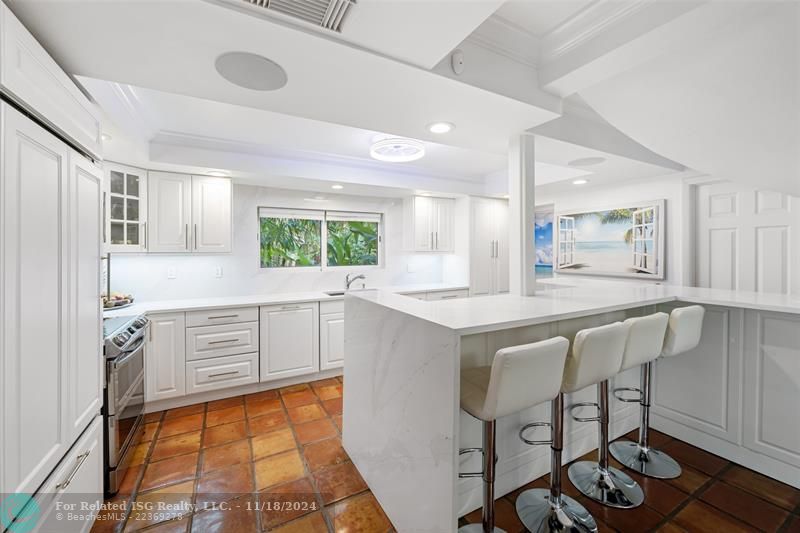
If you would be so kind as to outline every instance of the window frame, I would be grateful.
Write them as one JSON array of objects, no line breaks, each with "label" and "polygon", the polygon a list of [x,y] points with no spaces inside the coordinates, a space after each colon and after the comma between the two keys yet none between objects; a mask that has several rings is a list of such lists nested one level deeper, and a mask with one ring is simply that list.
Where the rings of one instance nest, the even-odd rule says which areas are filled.
[{"label": "window frame", "polygon": [[[257,223],[258,261],[260,270],[265,270],[291,272],[317,272],[349,270],[354,271],[381,269],[385,268],[384,238],[386,217],[383,211],[365,211],[338,209],[313,209],[286,207],[257,206]],[[262,210],[268,216],[270,212],[295,212],[299,214],[307,213],[317,215],[322,218],[313,218],[321,221],[320,230],[320,264],[315,266],[267,267],[261,265],[261,226]],[[352,215],[357,222],[360,215],[365,222],[377,217],[378,231],[378,246],[377,255],[378,261],[376,265],[328,265],[327,243],[328,233],[328,212],[337,216]]]}]

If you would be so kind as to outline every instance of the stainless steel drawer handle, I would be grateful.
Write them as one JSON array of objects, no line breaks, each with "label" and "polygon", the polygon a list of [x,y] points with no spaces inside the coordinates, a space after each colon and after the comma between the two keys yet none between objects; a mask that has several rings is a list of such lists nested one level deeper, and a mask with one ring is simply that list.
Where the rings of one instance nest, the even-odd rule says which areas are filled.
[{"label": "stainless steel drawer handle", "polygon": [[229,339],[213,341],[209,341],[208,343],[209,345],[218,344],[229,343],[233,342],[237,342],[241,339],[236,338],[234,339]]},{"label": "stainless steel drawer handle", "polygon": [[66,479],[62,482],[56,485],[56,489],[64,489],[68,487],[81,467],[85,461],[90,455],[91,451],[87,451],[76,458],[77,462],[75,466]]},{"label": "stainless steel drawer handle", "polygon": [[239,374],[239,371],[228,371],[230,372],[226,372],[214,374],[210,374],[207,378],[214,378],[226,376]]},{"label": "stainless steel drawer handle", "polygon": [[282,306],[281,309],[283,310],[287,310],[300,309],[300,306],[294,305],[296,306]]},{"label": "stainless steel drawer handle", "polygon": [[209,320],[226,319],[232,318],[236,318],[240,315],[236,314],[231,314],[233,315],[229,315],[209,316],[208,318]]},{"label": "stainless steel drawer handle", "polygon": [[459,297],[459,295],[446,295],[441,297],[442,300],[449,299],[455,299]]}]

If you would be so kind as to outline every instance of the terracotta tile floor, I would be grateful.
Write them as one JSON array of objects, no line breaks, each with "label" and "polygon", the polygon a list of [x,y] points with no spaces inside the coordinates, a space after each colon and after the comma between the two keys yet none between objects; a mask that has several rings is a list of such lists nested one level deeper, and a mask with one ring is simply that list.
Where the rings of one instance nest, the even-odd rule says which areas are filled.
[{"label": "terracotta tile floor", "polygon": [[[147,415],[145,436],[135,455],[134,464],[114,501],[126,510],[121,515],[96,522],[93,532],[140,531],[158,533],[221,532],[242,533],[268,531],[304,533],[331,532],[385,533],[395,531],[341,445],[342,384],[338,377],[250,395],[200,404]],[[654,430],[651,440],[654,446],[665,450],[681,464],[684,473],[679,479],[662,481],[631,474],[645,490],[645,504],[634,510],[619,510],[602,507],[579,495],[569,481],[564,467],[564,492],[578,499],[596,518],[601,532],[663,531],[668,533],[763,531],[800,533],[800,491]],[[514,504],[518,494],[529,487],[547,488],[548,476],[544,476],[496,501],[497,525],[510,533],[522,533],[525,529],[516,517]],[[461,519],[461,524],[480,521],[480,509]],[[161,502],[170,508],[155,512],[140,508]],[[597,452],[592,452],[581,458],[593,460]],[[137,510],[132,509],[131,502],[137,502]],[[635,431],[626,436],[635,440]]]},{"label": "terracotta tile floor", "polygon": [[[762,531],[773,532],[800,533],[800,491],[659,432],[651,431],[651,442],[653,446],[664,450],[680,463],[683,470],[681,477],[673,480],[658,480],[637,475],[611,459],[612,464],[629,474],[642,486],[645,494],[644,504],[633,510],[618,510],[599,505],[578,493],[567,477],[568,464],[564,466],[562,473],[564,493],[573,497],[586,507],[596,520],[600,532],[616,532],[629,533],[651,531],[670,533],[729,533]],[[497,526],[511,533],[520,533],[526,530],[517,518],[514,504],[518,495],[529,488],[548,488],[549,476],[544,476],[496,501]],[[480,509],[462,518],[461,524],[480,522]],[[596,450],[583,456],[580,460],[596,460]],[[636,440],[638,432],[632,431],[623,438]]]},{"label": "terracotta tile floor", "polygon": [[95,523],[93,532],[140,531],[158,533],[220,532],[243,533],[266,531],[309,533],[324,532],[393,532],[392,526],[341,445],[342,382],[339,377],[269,391],[148,414],[143,441],[135,451],[134,466],[125,478],[121,492],[112,501],[126,509],[123,513]]}]

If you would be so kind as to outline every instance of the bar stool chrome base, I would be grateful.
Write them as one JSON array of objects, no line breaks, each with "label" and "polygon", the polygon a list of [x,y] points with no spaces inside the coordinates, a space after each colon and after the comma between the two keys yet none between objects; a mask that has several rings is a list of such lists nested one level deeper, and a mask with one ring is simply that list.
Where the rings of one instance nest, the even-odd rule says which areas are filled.
[{"label": "bar stool chrome base", "polygon": [[618,469],[609,466],[604,472],[598,467],[598,463],[587,461],[572,463],[568,470],[569,479],[580,492],[590,498],[604,505],[616,508],[630,509],[641,505],[644,499],[644,494],[640,486],[630,477]]},{"label": "bar stool chrome base", "polygon": [[[458,533],[485,533],[484,528],[482,523],[476,523],[463,526],[458,529]],[[494,527],[493,532],[496,533],[506,533],[506,531],[498,527]]]},{"label": "bar stool chrome base", "polygon": [[680,465],[667,454],[653,448],[645,449],[635,442],[629,441],[617,441],[610,444],[610,451],[613,457],[623,465],[645,476],[662,479],[670,479],[679,477],[682,471]]},{"label": "bar stool chrome base", "polygon": [[516,505],[517,515],[530,533],[553,533],[557,532],[580,533],[596,533],[598,529],[595,521],[588,511],[579,503],[573,499],[562,494],[560,505],[553,504],[550,491],[545,489],[533,489],[524,492],[517,498]]}]

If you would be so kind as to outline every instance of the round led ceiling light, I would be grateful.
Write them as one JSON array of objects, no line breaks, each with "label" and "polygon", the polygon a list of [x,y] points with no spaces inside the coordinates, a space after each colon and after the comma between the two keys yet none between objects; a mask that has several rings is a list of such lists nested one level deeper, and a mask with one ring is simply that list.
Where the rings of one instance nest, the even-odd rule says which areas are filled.
[{"label": "round led ceiling light", "polygon": [[270,91],[279,89],[285,86],[288,78],[285,71],[281,66],[267,58],[253,53],[236,51],[222,54],[215,60],[215,67],[218,73],[229,82],[244,88],[260,91]]},{"label": "round led ceiling light", "polygon": [[600,164],[606,161],[606,158],[602,157],[584,157],[586,158],[581,158],[568,162],[568,166],[579,167],[592,166]]},{"label": "round led ceiling light", "polygon": [[376,160],[388,162],[408,162],[417,160],[425,156],[425,146],[420,142],[412,139],[396,138],[389,138],[374,143],[370,149],[370,156]]}]

